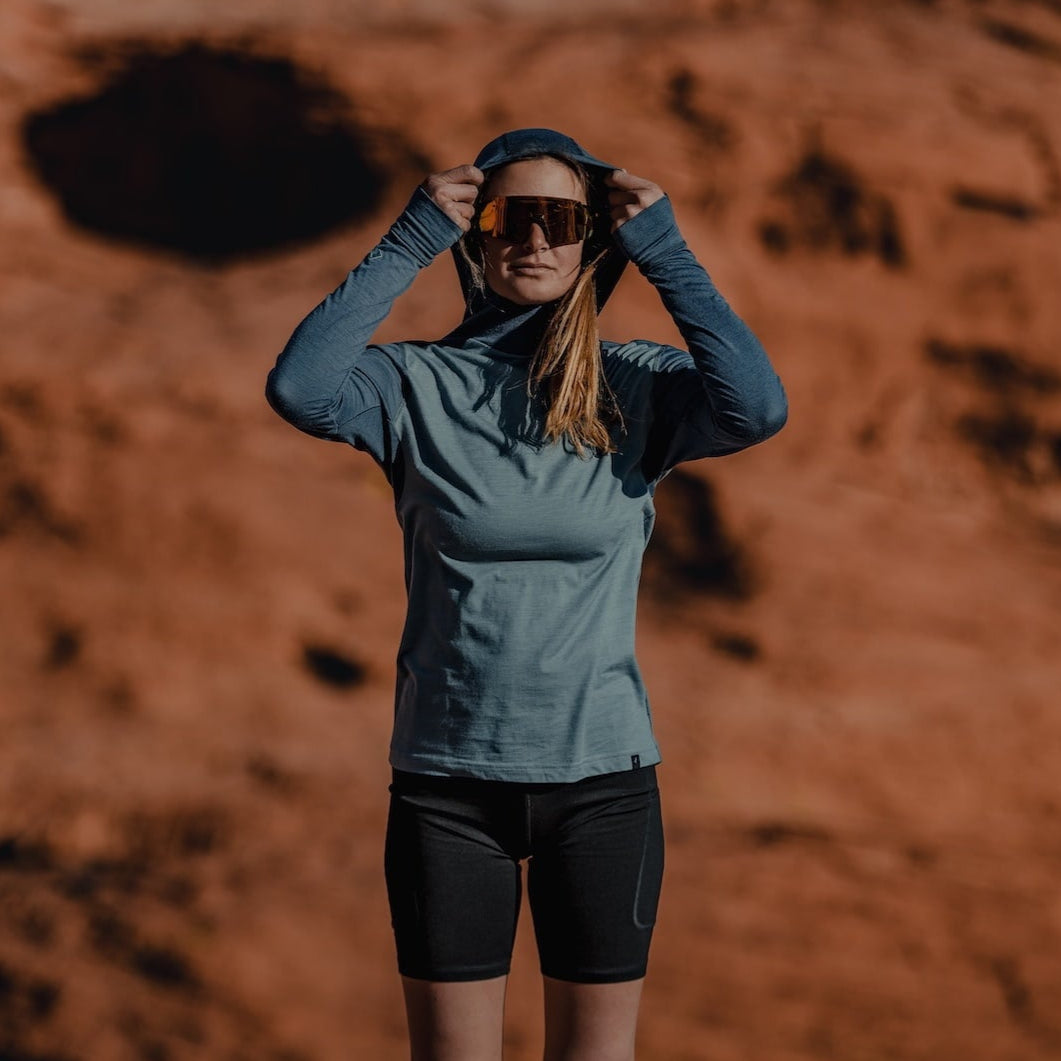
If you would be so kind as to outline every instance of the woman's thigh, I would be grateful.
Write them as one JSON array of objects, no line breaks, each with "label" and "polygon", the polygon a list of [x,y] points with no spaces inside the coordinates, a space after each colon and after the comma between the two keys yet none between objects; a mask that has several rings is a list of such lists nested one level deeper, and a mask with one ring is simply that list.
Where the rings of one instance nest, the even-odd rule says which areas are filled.
[{"label": "woman's thigh", "polygon": [[544,799],[534,807],[533,855],[529,860],[527,885],[543,974],[555,980],[584,984],[606,984],[640,980],[645,974],[662,882],[664,852],[662,820],[655,771],[650,768],[588,779]]},{"label": "woman's thigh", "polygon": [[392,787],[385,848],[385,874],[399,965],[403,977],[432,982],[462,982],[493,979],[508,974],[521,897],[521,867],[511,848],[511,821],[520,819],[518,804],[508,808],[503,788],[485,783],[396,774]]}]

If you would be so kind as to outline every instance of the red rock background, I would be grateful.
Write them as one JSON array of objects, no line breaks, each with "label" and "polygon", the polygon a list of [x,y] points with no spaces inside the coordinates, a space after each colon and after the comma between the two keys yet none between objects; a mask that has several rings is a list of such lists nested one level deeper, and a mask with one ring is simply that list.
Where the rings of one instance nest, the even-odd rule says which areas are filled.
[{"label": "red rock background", "polygon": [[[548,124],[669,190],[688,241],[769,349],[791,396],[790,423],[776,439],[737,456],[685,466],[660,489],[658,530],[647,558],[639,642],[661,743],[669,867],[641,1023],[640,1057],[678,1061],[1043,1061],[1061,1056],[1060,617],[1061,599],[1061,6],[1054,0],[900,0],[884,6],[847,0],[661,0],[657,3],[307,3],[9,0],[0,11],[0,1051],[2,1061],[321,1061],[404,1057],[404,1025],[380,870],[394,655],[403,614],[400,541],[384,479],[364,455],[297,434],[265,406],[263,378],[295,325],[372,246],[427,170],[461,164],[504,128]],[[167,109],[142,89],[126,97],[127,117],[53,120],[58,107],[105,96],[131,55],[156,64],[230,52],[330,89],[311,128],[347,123],[384,179],[369,212],[315,237],[210,261],[82,225],[57,196],[93,182],[116,216],[137,186],[172,171],[153,154],[184,121],[222,113],[243,72]],[[381,339],[442,334],[459,313],[451,264],[444,258],[424,273],[381,329]],[[540,1056],[540,988],[524,923],[508,1002],[507,1057]],[[605,312],[606,335],[678,339],[651,289],[634,273]],[[232,117],[228,129],[278,129],[293,81]],[[261,210],[260,235],[328,184],[319,166],[292,202]],[[42,171],[41,142],[66,145]]]}]

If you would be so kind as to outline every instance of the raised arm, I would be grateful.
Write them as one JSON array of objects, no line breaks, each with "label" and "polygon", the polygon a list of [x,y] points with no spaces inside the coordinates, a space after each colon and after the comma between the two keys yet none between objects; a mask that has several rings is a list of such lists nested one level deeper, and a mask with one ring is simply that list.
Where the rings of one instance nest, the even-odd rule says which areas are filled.
[{"label": "raised arm", "polygon": [[266,396],[273,409],[296,427],[317,437],[349,442],[384,460],[388,419],[400,398],[400,384],[386,359],[366,357],[366,348],[379,323],[386,317],[395,299],[409,287],[419,271],[458,239],[470,224],[471,206],[483,174],[473,166],[463,166],[428,178],[416,191],[392,227],[356,268],[302,320],[281,352],[267,379]]},{"label": "raised arm", "polygon": [[788,417],[785,391],[758,339],[744,321],[732,310],[686,244],[676,224],[670,200],[657,186],[619,170],[607,179],[612,189],[613,238],[658,292],[687,345],[687,351],[664,347],[656,367],[657,379],[653,389],[654,424],[647,457],[654,465],[654,479],[681,461],[731,453],[767,439],[781,429]]}]

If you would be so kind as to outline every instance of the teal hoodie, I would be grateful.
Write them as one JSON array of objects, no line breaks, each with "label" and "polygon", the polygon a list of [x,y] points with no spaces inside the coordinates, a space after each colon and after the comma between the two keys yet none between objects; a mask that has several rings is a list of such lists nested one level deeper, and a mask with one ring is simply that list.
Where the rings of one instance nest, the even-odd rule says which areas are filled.
[{"label": "teal hoodie", "polygon": [[[554,306],[524,306],[473,288],[456,255],[467,304],[463,322],[440,340],[371,344],[373,332],[421,269],[460,238],[461,229],[420,188],[376,248],[297,326],[268,377],[266,395],[275,411],[303,431],[366,451],[378,462],[394,491],[397,518],[403,533],[408,610],[398,655],[391,765],[405,771],[527,782],[563,782],[659,762],[646,693],[634,653],[636,599],[642,559],[654,522],[653,494],[657,484],[678,462],[735,452],[776,434],[788,416],[784,390],[757,338],[725,301],[684,242],[666,196],[600,239],[609,252],[596,278],[598,304],[604,303],[628,260],[654,285],[689,349],[643,340],[601,343],[604,371],[625,419],[616,453],[579,457],[568,444],[542,442],[536,405],[527,396],[528,366]],[[482,170],[544,152],[573,158],[586,166],[592,177],[591,202],[606,203],[605,176],[614,169],[554,130],[530,129],[507,133],[488,144],[474,162]]]}]

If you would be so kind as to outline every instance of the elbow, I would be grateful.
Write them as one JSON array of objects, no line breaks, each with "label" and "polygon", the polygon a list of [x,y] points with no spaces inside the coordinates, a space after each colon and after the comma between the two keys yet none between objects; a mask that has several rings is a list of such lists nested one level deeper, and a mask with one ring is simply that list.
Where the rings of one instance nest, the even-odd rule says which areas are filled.
[{"label": "elbow", "polygon": [[325,438],[336,437],[332,403],[309,390],[304,382],[278,364],[268,374],[265,389],[265,397],[271,408],[283,419],[300,430],[316,437]]},{"label": "elbow", "polygon": [[315,433],[320,430],[319,415],[315,416],[310,399],[297,379],[277,364],[268,375],[265,390],[265,396],[269,405],[279,416],[299,429]]},{"label": "elbow", "polygon": [[279,366],[275,366],[268,375],[265,390],[265,396],[268,403],[273,410],[284,419],[292,422],[298,418],[299,398],[296,388],[292,385],[292,381],[282,372]]},{"label": "elbow", "polygon": [[777,392],[762,408],[759,419],[760,441],[766,440],[779,432],[786,424],[788,417],[788,403],[784,392],[779,383]]},{"label": "elbow", "polygon": [[768,395],[763,395],[761,400],[753,405],[746,405],[738,417],[734,418],[728,430],[733,442],[741,449],[763,442],[779,432],[787,422],[788,412],[787,400],[779,385],[776,391]]}]

